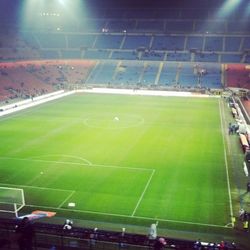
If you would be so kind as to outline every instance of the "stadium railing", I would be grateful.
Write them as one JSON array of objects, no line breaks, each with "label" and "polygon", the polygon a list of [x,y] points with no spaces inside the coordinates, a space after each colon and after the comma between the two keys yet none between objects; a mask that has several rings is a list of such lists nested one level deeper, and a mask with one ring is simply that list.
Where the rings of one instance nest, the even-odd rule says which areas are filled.
[{"label": "stadium railing", "polygon": [[[148,235],[138,234],[101,230],[94,228],[72,227],[72,229],[68,230],[63,229],[63,225],[36,222],[33,224],[34,232],[33,245],[34,249],[63,249],[67,250],[90,249],[123,249],[121,248],[130,249],[154,249],[155,242],[160,238],[153,240],[149,239]],[[15,229],[18,221],[14,219],[0,218],[0,249],[17,249],[17,239]],[[213,248],[209,248],[209,243],[203,242],[197,242],[190,240],[184,240],[169,238],[165,237],[167,243],[164,247],[164,249],[180,249],[184,250],[195,249],[215,249]],[[234,243],[226,243],[227,249],[238,249]],[[212,243],[219,247],[219,243]],[[199,248],[196,247],[198,243]]]}]

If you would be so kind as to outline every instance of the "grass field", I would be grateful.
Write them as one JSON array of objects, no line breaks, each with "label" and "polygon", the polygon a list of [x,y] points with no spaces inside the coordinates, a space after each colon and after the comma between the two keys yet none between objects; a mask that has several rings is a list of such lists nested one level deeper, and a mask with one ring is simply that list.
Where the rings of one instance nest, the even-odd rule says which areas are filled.
[{"label": "grass field", "polygon": [[[41,105],[7,117],[0,118],[0,186],[23,188],[27,205],[23,211],[33,210],[37,208],[56,212],[61,216],[72,213],[72,217],[77,216],[86,219],[119,223],[128,223],[147,224],[156,219],[160,222],[213,227],[224,227],[230,222],[231,204],[221,121],[219,99],[209,98],[154,97],[86,94],[79,94]],[[67,207],[69,202],[73,202],[77,205],[73,208]]]}]

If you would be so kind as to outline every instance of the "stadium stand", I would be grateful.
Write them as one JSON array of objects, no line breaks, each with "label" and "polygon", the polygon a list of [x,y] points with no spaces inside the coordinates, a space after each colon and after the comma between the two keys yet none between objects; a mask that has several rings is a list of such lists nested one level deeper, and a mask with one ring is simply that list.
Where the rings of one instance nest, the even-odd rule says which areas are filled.
[{"label": "stadium stand", "polygon": [[95,42],[94,47],[98,49],[119,49],[121,47],[121,43],[123,39],[123,36],[121,35],[115,35],[103,34],[105,35],[101,35],[97,36],[97,38]]},{"label": "stadium stand", "polygon": [[228,87],[233,88],[238,88],[249,89],[250,87],[250,76],[249,78],[250,73],[250,69],[248,65],[240,64],[227,64],[225,67],[227,88]]},{"label": "stadium stand", "polygon": [[135,50],[141,47],[144,48],[149,48],[150,46],[150,42],[151,38],[150,36],[140,35],[126,35],[125,40],[122,47],[124,49],[131,49]]},{"label": "stadium stand", "polygon": [[[204,6],[198,4],[195,8],[190,5],[186,8],[167,7],[161,8],[131,8],[123,7],[118,9],[111,6],[86,12],[84,17],[77,20],[73,18],[67,22],[54,22],[52,18],[45,21],[43,15],[37,18],[38,22],[27,24],[21,27],[18,21],[9,27],[7,14],[1,15],[6,21],[1,22],[0,61],[0,101],[8,102],[12,99],[27,98],[51,92],[56,89],[104,85],[108,87],[140,87],[145,88],[160,87],[187,90],[237,88],[250,89],[250,67],[246,64],[250,62],[250,25],[249,18],[243,18],[241,9],[235,9],[233,14],[217,17],[215,9]],[[121,233],[101,230],[96,231],[88,228],[76,228],[70,232],[62,231],[62,225],[37,223],[35,227],[37,237],[35,243],[37,248],[48,248],[55,244],[57,248],[68,249],[78,249],[78,245],[84,249],[94,249],[94,244],[98,243],[99,249],[106,249],[110,246],[114,249],[125,247],[131,249],[136,246],[140,249],[153,249],[153,242],[148,241],[148,236],[144,235],[126,233],[126,237],[121,237]],[[11,250],[15,222],[12,220],[0,220],[0,249],[2,243],[3,235],[7,237],[8,246]],[[208,245],[196,247],[195,242],[190,240],[180,240],[167,238],[167,246],[171,249],[207,249]],[[234,244],[229,244],[227,249],[237,249]],[[218,244],[212,248],[220,248]]]},{"label": "stadium stand", "polygon": [[62,88],[63,85],[78,84],[83,84],[87,78],[90,71],[95,64],[95,62],[91,61],[76,61],[34,61],[10,62],[0,63],[0,68],[1,76],[0,80],[1,92],[1,101],[16,98],[29,98],[32,96],[36,96],[50,92]]}]

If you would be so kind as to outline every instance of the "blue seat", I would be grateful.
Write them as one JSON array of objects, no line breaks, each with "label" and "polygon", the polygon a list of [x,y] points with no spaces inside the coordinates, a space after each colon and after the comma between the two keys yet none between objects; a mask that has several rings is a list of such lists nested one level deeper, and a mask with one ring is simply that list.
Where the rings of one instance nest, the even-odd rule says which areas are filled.
[{"label": "blue seat", "polygon": [[121,45],[121,43],[123,39],[123,35],[114,35],[107,34],[103,35],[98,35],[94,47],[98,49],[119,49]]},{"label": "blue seat", "polygon": [[195,49],[202,50],[203,46],[203,44],[204,38],[201,36],[188,36],[187,38],[187,42],[186,49]]},{"label": "blue seat", "polygon": [[211,37],[206,37],[205,40],[205,49],[203,50],[208,51],[222,51],[223,39],[224,38],[220,37],[213,36]]},{"label": "blue seat", "polygon": [[151,36],[139,35],[127,35],[125,38],[124,44],[123,45],[123,49],[136,49],[140,47],[142,47],[149,48],[149,47]]},{"label": "blue seat", "polygon": [[229,37],[225,37],[225,51],[231,52],[232,51],[239,51],[240,46],[241,42],[241,37],[235,37],[231,36]]},{"label": "blue seat", "polygon": [[59,34],[53,33],[55,34],[45,33],[36,33],[35,36],[38,40],[42,48],[66,48],[66,43],[65,34]]},{"label": "blue seat", "polygon": [[175,35],[171,36],[169,35],[167,36],[155,36],[152,45],[152,49],[157,50],[183,50],[184,48],[184,46],[185,36],[180,35],[180,36]]},{"label": "blue seat", "polygon": [[95,40],[96,39],[96,35],[84,34],[69,34],[67,35],[68,43],[68,47],[71,48],[88,48],[92,48]]}]

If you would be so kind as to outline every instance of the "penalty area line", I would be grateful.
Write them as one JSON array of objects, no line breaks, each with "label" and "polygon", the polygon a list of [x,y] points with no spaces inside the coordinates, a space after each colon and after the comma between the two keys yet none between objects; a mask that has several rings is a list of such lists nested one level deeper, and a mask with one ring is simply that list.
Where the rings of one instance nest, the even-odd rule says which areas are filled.
[{"label": "penalty area line", "polygon": [[91,165],[87,163],[82,163],[66,161],[58,161],[48,160],[36,159],[26,158],[10,157],[0,156],[0,159],[15,160],[33,162],[51,163],[58,164],[64,164],[82,166],[96,167],[105,168],[109,168],[126,169],[130,170],[147,171],[151,171],[155,169],[149,168],[141,168],[121,166],[112,165],[96,164],[92,163]]},{"label": "penalty area line", "polygon": [[118,214],[101,212],[85,210],[73,209],[63,208],[59,208],[47,206],[43,206],[27,204],[24,206],[29,207],[31,207],[54,210],[69,211],[83,213],[88,214],[92,214],[108,216],[121,217],[125,218],[138,219],[154,221],[157,219],[158,221],[167,222],[173,223],[191,225],[202,226],[213,227],[222,228],[226,228],[228,229],[232,227],[221,225],[212,224],[200,223],[184,221],[180,221],[167,219],[158,218],[154,217],[133,216],[129,215]]},{"label": "penalty area line", "polygon": [[65,202],[66,202],[74,195],[75,191],[72,191],[60,204],[57,208],[61,208]]},{"label": "penalty area line", "polygon": [[136,211],[142,200],[146,191],[147,190],[150,183],[155,172],[155,169],[153,169],[151,174],[148,180],[142,193],[133,211],[131,216],[133,217],[136,212]]}]

